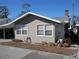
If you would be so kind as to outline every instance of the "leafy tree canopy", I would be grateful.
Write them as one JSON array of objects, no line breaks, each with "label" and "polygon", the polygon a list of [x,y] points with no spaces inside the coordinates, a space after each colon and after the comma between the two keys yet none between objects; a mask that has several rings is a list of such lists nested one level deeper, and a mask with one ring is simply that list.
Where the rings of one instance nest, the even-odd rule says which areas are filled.
[{"label": "leafy tree canopy", "polygon": [[7,6],[0,6],[0,18],[6,18],[9,14],[9,12]]},{"label": "leafy tree canopy", "polygon": [[23,3],[22,5],[22,9],[23,9],[19,15],[20,16],[30,11],[30,9],[28,9],[32,6],[31,5],[27,3]]}]

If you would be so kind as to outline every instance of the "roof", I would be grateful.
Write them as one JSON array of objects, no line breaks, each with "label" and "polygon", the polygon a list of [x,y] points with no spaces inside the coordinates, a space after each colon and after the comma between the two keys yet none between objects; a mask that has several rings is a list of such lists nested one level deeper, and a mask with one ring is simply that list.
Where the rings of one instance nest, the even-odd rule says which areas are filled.
[{"label": "roof", "polygon": [[68,17],[54,17],[54,19],[59,20],[59,21],[68,23]]},{"label": "roof", "polygon": [[75,25],[79,27],[79,24],[77,24]]},{"label": "roof", "polygon": [[[68,22],[70,20],[68,20],[64,17],[56,17],[53,19],[56,19],[62,22],[65,21],[63,22]],[[77,16],[75,16],[74,19],[76,23],[76,26],[79,26],[79,17]]]},{"label": "roof", "polygon": [[78,25],[79,23],[79,17],[75,16],[75,19],[74,19]]},{"label": "roof", "polygon": [[12,19],[7,18],[0,18],[0,25],[6,24],[12,21],[10,20]]},{"label": "roof", "polygon": [[4,24],[0,25],[0,27],[7,26],[17,21],[26,16],[30,14],[33,15],[43,18],[45,18],[47,20],[53,21],[58,23],[62,23],[58,20],[54,19],[44,16],[31,12],[28,12],[26,13],[12,21],[6,24]]}]

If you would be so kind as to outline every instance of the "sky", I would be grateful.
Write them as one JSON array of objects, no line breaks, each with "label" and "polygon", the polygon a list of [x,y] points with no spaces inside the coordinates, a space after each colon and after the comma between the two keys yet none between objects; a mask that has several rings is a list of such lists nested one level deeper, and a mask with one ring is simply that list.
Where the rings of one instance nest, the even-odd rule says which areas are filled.
[{"label": "sky", "polygon": [[[72,5],[71,0],[0,0],[0,6],[7,6],[9,10],[9,17],[12,19],[18,18],[17,17],[21,12],[23,10],[22,5],[24,3],[28,3],[32,6],[30,8],[31,12],[32,12],[42,15],[53,18],[54,17],[63,17],[64,15],[65,10],[67,7],[69,11],[69,15],[72,16]],[[75,3],[74,10],[75,12],[73,13],[77,16],[79,16],[79,6],[78,8],[79,4],[79,0],[74,0],[74,5]]]}]

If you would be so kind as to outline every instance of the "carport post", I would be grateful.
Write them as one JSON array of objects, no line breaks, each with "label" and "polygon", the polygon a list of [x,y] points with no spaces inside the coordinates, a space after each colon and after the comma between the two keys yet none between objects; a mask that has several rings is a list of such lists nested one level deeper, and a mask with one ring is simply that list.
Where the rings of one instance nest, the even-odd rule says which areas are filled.
[{"label": "carport post", "polygon": [[3,29],[3,39],[5,39],[5,29]]}]

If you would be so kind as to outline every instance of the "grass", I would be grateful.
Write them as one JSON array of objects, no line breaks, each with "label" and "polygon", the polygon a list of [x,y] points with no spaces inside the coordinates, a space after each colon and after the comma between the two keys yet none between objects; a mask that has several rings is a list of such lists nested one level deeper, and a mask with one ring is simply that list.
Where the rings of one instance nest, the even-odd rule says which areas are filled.
[{"label": "grass", "polygon": [[67,48],[54,46],[49,46],[45,45],[47,46],[34,44],[30,44],[19,42],[15,42],[11,41],[13,42],[4,42],[0,43],[0,45],[5,45],[9,46],[22,48],[31,49],[43,51],[47,52],[60,54],[67,55],[73,55],[78,51],[75,49]]}]

